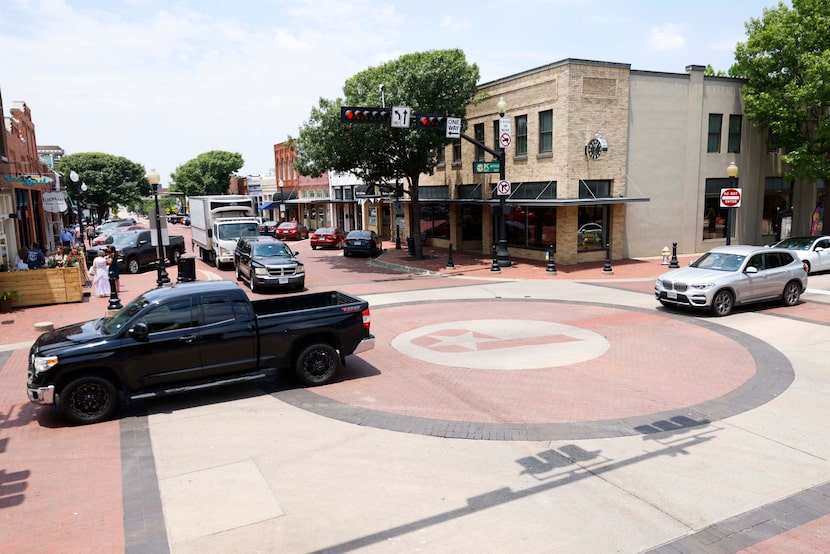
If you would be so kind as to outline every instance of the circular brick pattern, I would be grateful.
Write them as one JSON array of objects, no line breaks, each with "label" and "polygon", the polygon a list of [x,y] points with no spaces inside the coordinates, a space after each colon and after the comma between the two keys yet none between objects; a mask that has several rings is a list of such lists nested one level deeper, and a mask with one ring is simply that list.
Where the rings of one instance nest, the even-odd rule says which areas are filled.
[{"label": "circular brick pattern", "polygon": [[[329,417],[375,427],[433,435],[484,439],[531,440],[619,436],[663,431],[705,424],[759,406],[782,392],[793,380],[792,367],[783,355],[764,342],[704,318],[660,311],[571,302],[491,300],[435,303],[417,303],[372,309],[372,330],[378,339],[376,349],[349,359],[343,380],[327,386],[278,392],[279,398]],[[540,364],[541,354],[558,351],[582,353],[564,363],[555,354]],[[527,327],[523,349],[511,344],[521,326]],[[477,358],[475,363],[464,363],[464,349]],[[442,351],[456,362],[436,361]],[[456,321],[447,322],[447,314],[457,314]],[[491,359],[483,368],[480,359]],[[499,328],[510,329],[500,337]]]}]

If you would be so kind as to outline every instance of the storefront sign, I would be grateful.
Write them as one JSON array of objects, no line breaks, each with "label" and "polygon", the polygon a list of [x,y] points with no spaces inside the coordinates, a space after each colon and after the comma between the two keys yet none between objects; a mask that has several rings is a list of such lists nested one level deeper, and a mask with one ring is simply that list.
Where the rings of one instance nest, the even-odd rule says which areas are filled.
[{"label": "storefront sign", "polygon": [[65,192],[50,192],[43,194],[43,210],[50,213],[62,213],[68,210],[67,200]]},{"label": "storefront sign", "polygon": [[38,175],[19,175],[15,176],[11,175],[4,175],[5,180],[13,182],[18,182],[22,183],[27,186],[30,186],[38,184],[50,184],[54,181],[52,178]]}]

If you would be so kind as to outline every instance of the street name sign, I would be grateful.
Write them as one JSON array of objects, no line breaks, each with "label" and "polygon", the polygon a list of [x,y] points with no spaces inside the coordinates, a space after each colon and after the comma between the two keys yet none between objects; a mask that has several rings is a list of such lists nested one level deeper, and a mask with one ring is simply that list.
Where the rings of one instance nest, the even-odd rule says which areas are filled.
[{"label": "street name sign", "polygon": [[500,162],[496,161],[489,162],[473,162],[473,174],[492,173],[500,173]]}]

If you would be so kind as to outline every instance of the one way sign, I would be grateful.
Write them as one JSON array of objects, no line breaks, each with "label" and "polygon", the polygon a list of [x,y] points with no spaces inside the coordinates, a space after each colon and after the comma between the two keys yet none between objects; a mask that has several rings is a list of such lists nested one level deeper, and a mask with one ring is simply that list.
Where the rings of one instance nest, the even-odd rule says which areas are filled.
[{"label": "one way sign", "polygon": [[446,138],[460,138],[461,134],[461,118],[454,118],[448,117],[446,120]]}]

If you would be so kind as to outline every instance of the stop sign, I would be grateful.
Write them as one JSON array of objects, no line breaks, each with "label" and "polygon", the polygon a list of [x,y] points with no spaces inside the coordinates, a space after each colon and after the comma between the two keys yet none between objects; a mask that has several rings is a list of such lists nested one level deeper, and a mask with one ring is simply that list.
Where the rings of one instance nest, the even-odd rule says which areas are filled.
[{"label": "stop sign", "polygon": [[725,188],[721,189],[720,198],[720,207],[731,208],[741,207],[741,188]]}]

